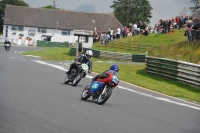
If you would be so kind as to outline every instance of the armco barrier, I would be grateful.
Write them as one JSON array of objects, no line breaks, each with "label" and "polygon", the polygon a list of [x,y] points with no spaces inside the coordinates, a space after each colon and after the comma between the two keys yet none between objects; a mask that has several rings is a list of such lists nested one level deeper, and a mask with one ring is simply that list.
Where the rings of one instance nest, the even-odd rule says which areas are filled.
[{"label": "armco barrier", "polygon": [[113,52],[104,51],[100,51],[100,58],[108,59],[119,60],[126,61],[130,61],[131,63],[132,59],[132,54],[121,53]]},{"label": "armco barrier", "polygon": [[132,62],[145,62],[146,60],[146,55],[138,54],[133,54],[132,57]]},{"label": "armco barrier", "polygon": [[69,43],[67,42],[57,42],[43,41],[37,40],[37,46],[40,47],[69,47]]},{"label": "armco barrier", "polygon": [[173,60],[162,58],[151,57],[147,56],[146,59],[146,71],[150,73],[161,75],[167,77],[178,80],[179,81],[192,85],[197,86],[199,89],[200,87],[200,65],[195,64],[186,62]]},{"label": "armco barrier", "polygon": [[[108,59],[117,60],[125,61],[136,62],[145,62],[146,55],[140,55],[142,54],[138,55],[134,54],[134,55],[126,53],[111,52],[107,51],[100,51],[87,48],[83,48],[83,53],[85,53],[87,49],[88,50],[92,50],[93,52],[93,57],[100,58]],[[73,49],[75,48],[72,48],[70,53],[73,53],[74,57],[76,54],[76,50]],[[73,51],[75,52],[72,52]]]}]

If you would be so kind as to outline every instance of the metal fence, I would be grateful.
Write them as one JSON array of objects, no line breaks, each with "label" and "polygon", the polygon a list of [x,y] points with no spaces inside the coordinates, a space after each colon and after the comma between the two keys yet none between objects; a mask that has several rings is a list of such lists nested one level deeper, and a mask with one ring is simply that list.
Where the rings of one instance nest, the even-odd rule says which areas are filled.
[{"label": "metal fence", "polygon": [[162,58],[151,57],[147,56],[146,59],[146,70],[147,72],[160,75],[170,78],[186,83],[197,87],[200,88],[200,65],[195,64],[186,62],[173,60]]}]

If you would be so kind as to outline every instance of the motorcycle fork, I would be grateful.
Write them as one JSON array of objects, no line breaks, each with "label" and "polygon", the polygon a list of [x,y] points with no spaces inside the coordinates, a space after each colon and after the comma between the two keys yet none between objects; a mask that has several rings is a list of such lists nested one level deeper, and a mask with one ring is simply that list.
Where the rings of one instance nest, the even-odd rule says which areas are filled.
[{"label": "motorcycle fork", "polygon": [[101,93],[105,93],[107,90],[107,84],[104,88],[103,92]]}]

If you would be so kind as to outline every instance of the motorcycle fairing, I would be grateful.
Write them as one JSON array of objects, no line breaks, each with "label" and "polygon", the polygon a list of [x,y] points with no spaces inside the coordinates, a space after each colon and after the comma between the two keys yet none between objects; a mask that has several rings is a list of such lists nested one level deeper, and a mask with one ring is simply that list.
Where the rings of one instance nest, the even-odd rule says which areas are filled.
[{"label": "motorcycle fairing", "polygon": [[116,76],[114,76],[113,75],[112,80],[115,84],[118,84],[119,80]]},{"label": "motorcycle fairing", "polygon": [[91,83],[90,86],[90,92],[92,93],[96,93],[104,87],[104,83],[102,82],[95,81]]},{"label": "motorcycle fairing", "polygon": [[108,72],[105,73],[109,76],[106,78],[102,78],[104,79],[99,78],[96,80],[100,82],[109,83],[111,81],[112,81],[113,74]]}]

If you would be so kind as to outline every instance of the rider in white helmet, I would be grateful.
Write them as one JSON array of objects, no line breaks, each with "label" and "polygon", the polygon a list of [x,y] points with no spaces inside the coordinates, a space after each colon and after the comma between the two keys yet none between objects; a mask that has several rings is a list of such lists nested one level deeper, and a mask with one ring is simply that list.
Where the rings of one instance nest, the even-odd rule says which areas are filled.
[{"label": "rider in white helmet", "polygon": [[75,62],[70,65],[70,68],[68,72],[66,72],[66,74],[70,74],[72,70],[77,68],[78,65],[77,64],[78,62],[82,64],[82,63],[86,63],[87,64],[89,68],[88,73],[90,74],[92,71],[92,62],[91,57],[93,56],[93,52],[90,50],[88,50],[85,52],[86,53],[81,55],[75,59]]}]

